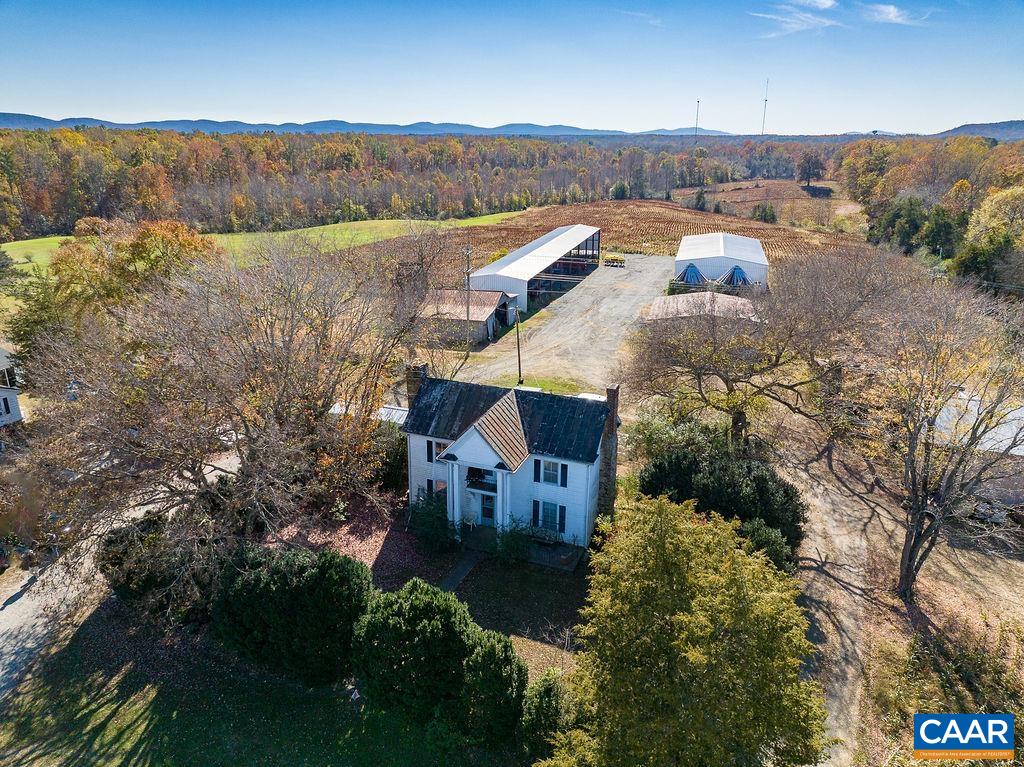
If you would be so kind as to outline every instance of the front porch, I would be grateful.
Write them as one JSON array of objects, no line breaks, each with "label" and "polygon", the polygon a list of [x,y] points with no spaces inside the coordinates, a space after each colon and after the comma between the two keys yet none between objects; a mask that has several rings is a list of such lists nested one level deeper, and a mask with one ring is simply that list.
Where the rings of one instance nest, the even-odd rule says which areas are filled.
[{"label": "front porch", "polygon": [[[528,563],[567,572],[574,572],[586,553],[584,548],[560,542],[531,538],[528,543],[526,559]],[[465,524],[461,525],[461,539],[466,548],[492,554],[497,548],[497,530],[493,527]]]}]

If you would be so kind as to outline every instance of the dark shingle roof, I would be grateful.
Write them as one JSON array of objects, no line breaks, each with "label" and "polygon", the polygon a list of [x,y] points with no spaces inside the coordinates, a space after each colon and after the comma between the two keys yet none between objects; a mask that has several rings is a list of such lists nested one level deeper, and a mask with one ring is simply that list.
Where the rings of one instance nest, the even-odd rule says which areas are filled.
[{"label": "dark shingle roof", "polygon": [[504,396],[513,391],[529,453],[585,463],[594,462],[609,409],[604,401],[439,379],[425,378],[410,408],[403,431],[452,442],[486,413]]}]

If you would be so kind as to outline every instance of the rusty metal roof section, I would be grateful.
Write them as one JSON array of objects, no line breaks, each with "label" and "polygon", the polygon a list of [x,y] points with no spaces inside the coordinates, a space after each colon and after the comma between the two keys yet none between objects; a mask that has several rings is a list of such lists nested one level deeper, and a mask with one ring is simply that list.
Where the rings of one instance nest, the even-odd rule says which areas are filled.
[{"label": "rusty metal roof section", "polygon": [[[458,320],[467,320],[466,290],[450,289],[433,289],[426,294],[422,309],[422,316],[427,319]],[[474,322],[485,322],[503,302],[507,301],[509,297],[503,291],[469,290],[469,321]]]},{"label": "rusty metal roof section", "polygon": [[515,471],[528,459],[530,451],[527,445],[516,397],[516,390],[510,390],[475,422],[475,428],[510,470]]},{"label": "rusty metal roof section", "polygon": [[[604,425],[609,411],[605,401],[431,378],[425,378],[410,409],[403,428],[405,432],[453,442],[470,427],[474,425],[503,398],[511,396],[514,400],[523,437],[528,453],[583,463],[592,463],[597,457]],[[506,412],[500,416],[506,427],[508,416]],[[499,420],[497,411],[493,416],[495,421]]]}]

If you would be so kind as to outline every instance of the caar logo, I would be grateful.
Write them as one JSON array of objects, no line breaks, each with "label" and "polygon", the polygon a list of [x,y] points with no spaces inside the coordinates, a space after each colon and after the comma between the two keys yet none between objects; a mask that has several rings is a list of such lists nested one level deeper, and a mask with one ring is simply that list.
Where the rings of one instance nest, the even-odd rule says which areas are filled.
[{"label": "caar logo", "polygon": [[1014,756],[1014,716],[1010,714],[914,714],[914,755],[919,759],[1012,760]]}]

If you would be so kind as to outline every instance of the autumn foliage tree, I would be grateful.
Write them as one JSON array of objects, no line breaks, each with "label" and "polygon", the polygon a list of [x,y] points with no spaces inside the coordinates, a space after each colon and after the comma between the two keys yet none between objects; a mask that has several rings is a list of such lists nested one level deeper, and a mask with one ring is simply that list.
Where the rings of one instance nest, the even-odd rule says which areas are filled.
[{"label": "autumn foliage tree", "polygon": [[677,505],[663,499],[639,499],[618,509],[612,533],[602,549],[593,555],[593,571],[580,634],[583,649],[577,656],[575,683],[583,710],[574,728],[556,738],[555,755],[543,765],[676,765],[680,767],[727,764],[801,765],[818,763],[826,751],[824,697],[819,685],[801,678],[802,664],[813,648],[806,637],[807,621],[796,602],[798,586],[760,556],[744,553],[733,527],[716,516],[709,520],[695,515],[692,503]]},{"label": "autumn foliage tree", "polygon": [[36,267],[27,278],[11,284],[9,291],[18,301],[8,324],[8,332],[23,360],[31,357],[39,337],[58,333],[75,334],[87,316],[105,314],[112,316],[164,281],[184,272],[200,261],[212,256],[216,250],[213,242],[181,222],[173,221],[154,221],[137,224],[93,218],[78,221],[73,237],[62,243],[53,256],[48,269]]}]

